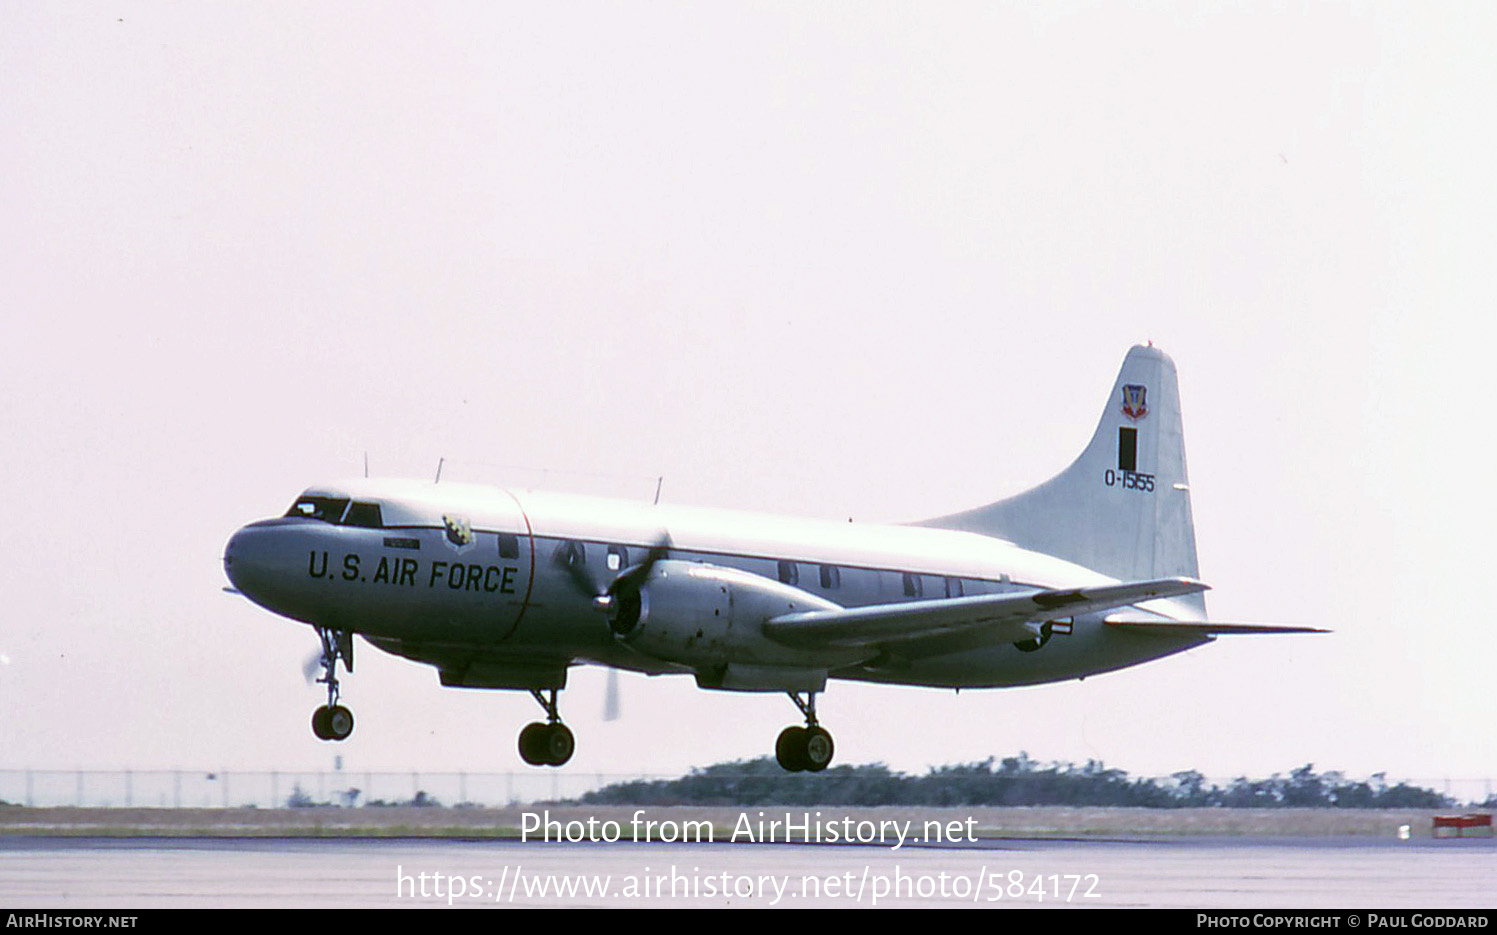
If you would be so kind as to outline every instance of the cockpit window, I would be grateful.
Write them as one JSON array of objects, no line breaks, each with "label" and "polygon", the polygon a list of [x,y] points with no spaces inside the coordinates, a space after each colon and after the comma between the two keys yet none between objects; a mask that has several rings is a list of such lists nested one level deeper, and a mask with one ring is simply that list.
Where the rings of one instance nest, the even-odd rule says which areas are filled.
[{"label": "cockpit window", "polygon": [[343,522],[349,526],[372,528],[381,528],[383,524],[379,504],[355,501],[349,508]]},{"label": "cockpit window", "polygon": [[332,523],[339,523],[349,503],[349,499],[307,496],[297,500],[287,513],[286,517],[300,517],[320,520]]}]

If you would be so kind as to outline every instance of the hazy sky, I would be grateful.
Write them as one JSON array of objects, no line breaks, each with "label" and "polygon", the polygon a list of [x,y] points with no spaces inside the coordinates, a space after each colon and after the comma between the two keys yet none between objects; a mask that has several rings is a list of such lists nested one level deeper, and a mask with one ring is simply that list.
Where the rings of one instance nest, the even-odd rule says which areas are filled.
[{"label": "hazy sky", "polygon": [[[0,768],[317,768],[341,752],[351,769],[516,770],[515,734],[540,711],[527,694],[440,689],[435,671],[361,646],[343,696],[359,717],[354,738],[336,748],[314,740],[307,722],[322,693],[301,676],[314,634],[223,592],[222,546],[238,525],[283,511],[305,485],[362,472],[423,477],[530,483],[544,467],[549,488],[649,497],[659,474],[669,501],[863,521],[919,519],[990,501],[1047,478],[1081,450],[1128,346],[1152,339],[1178,362],[1202,572],[1215,618],[1329,626],[1331,637],[1245,637],[1084,683],[961,693],[837,683],[819,701],[842,763],[882,761],[902,770],[1014,754],[1106,763],[1139,774],[1263,775],[1300,766],[1415,777],[1497,777],[1492,678],[1497,629],[1485,607],[1494,527],[1490,271],[1497,244],[1492,125],[1497,9],[1490,4],[690,3],[458,4],[0,3],[0,296],[0,475],[8,524],[0,554]],[[601,722],[603,672],[580,668],[562,698],[580,772],[668,771],[771,752],[776,732],[800,718],[784,696],[697,692],[690,679],[623,676],[624,719]]]}]

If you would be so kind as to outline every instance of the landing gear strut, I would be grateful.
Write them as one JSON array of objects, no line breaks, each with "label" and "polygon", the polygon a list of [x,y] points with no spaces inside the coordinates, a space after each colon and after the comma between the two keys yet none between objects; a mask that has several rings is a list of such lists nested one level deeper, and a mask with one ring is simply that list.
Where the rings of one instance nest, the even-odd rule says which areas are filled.
[{"label": "landing gear strut", "polygon": [[326,705],[315,709],[312,718],[312,728],[314,735],[323,740],[343,741],[352,734],[355,720],[350,710],[338,704],[339,694],[339,682],[336,676],[336,664],[341,657],[348,672],[352,672],[352,632],[336,630],[326,627],[315,627],[322,643],[322,654],[320,662],[324,675],[316,681],[327,685],[328,701]]},{"label": "landing gear strut", "polygon": [[522,759],[529,765],[561,766],[570,759],[575,749],[575,742],[572,732],[561,723],[557,708],[558,689],[549,689],[549,698],[540,690],[532,689],[531,693],[547,713],[547,723],[534,722],[526,726],[519,734],[518,747]]},{"label": "landing gear strut", "polygon": [[815,705],[816,692],[808,692],[803,702],[798,692],[787,692],[806,719],[806,727],[791,726],[782,731],[776,742],[776,758],[783,769],[793,772],[799,771],[820,772],[828,766],[834,756],[834,744],[830,733],[817,724]]}]

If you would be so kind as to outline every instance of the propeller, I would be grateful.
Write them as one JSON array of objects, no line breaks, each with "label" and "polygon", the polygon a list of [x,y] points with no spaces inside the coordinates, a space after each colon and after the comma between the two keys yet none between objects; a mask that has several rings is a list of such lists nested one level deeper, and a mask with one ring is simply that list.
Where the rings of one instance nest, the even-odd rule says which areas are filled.
[{"label": "propeller", "polygon": [[310,686],[316,683],[316,678],[322,670],[322,651],[316,650],[304,660],[302,667],[303,674],[307,684]]},{"label": "propeller", "polygon": [[610,667],[607,673],[603,719],[605,721],[614,721],[619,719],[621,713],[620,708],[620,695],[618,673],[617,669]]},{"label": "propeller", "polygon": [[[554,561],[565,573],[579,593],[589,598],[595,608],[609,615],[610,628],[617,633],[627,632],[637,621],[640,604],[639,590],[652,572],[655,564],[668,556],[672,543],[668,532],[662,531],[660,536],[649,549],[643,561],[623,570],[605,587],[601,587],[582,560],[580,550],[570,544],[555,552]],[[618,670],[610,667],[607,674],[603,718],[606,722],[618,720],[621,708]],[[628,620],[623,627],[618,626],[621,619]]]},{"label": "propeller", "polygon": [[571,544],[565,545],[555,553],[554,560],[566,573],[576,589],[591,600],[595,608],[615,618],[622,605],[638,602],[639,589],[648,578],[657,562],[668,557],[672,542],[668,533],[662,531],[660,538],[651,546],[644,560],[623,570],[605,587],[601,587],[583,562],[580,550]]}]

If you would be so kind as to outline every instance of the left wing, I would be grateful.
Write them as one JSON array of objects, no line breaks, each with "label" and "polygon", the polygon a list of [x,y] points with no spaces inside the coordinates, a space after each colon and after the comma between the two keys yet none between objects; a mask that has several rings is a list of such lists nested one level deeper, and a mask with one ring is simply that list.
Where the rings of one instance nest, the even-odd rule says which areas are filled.
[{"label": "left wing", "polygon": [[764,635],[786,645],[804,648],[845,648],[885,646],[942,636],[980,631],[996,640],[1025,641],[1038,635],[1032,623],[1126,606],[1144,601],[1196,593],[1209,589],[1205,584],[1185,577],[1068,589],[1048,589],[784,614],[764,622]]}]

